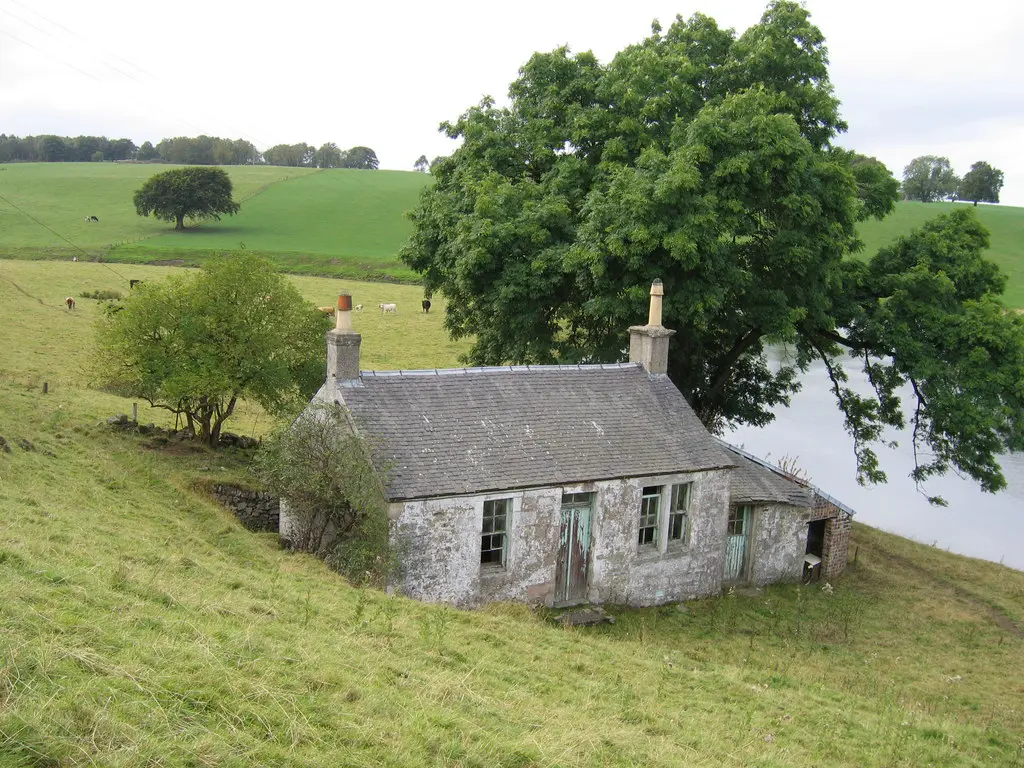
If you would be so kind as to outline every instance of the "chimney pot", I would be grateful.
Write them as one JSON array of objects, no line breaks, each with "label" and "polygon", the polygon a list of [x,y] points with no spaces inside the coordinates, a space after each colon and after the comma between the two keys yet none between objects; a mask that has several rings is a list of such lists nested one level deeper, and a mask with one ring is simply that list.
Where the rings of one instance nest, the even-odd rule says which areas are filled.
[{"label": "chimney pot", "polygon": [[668,349],[669,339],[676,331],[665,329],[662,325],[662,305],[664,293],[663,282],[656,278],[651,285],[649,315],[647,326],[630,326],[630,340],[629,361],[642,363],[645,369],[652,374],[667,374]]},{"label": "chimney pot", "polygon": [[336,327],[326,333],[327,353],[327,384],[359,383],[359,364],[361,337],[352,326],[352,300],[350,292],[344,291],[338,297],[336,315]]}]

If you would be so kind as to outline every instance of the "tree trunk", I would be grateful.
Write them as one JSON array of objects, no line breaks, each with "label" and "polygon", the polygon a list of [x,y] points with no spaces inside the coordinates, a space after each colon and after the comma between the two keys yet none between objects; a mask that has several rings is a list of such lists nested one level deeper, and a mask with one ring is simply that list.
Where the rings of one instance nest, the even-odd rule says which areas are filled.
[{"label": "tree trunk", "polygon": [[183,230],[184,228],[183,219],[184,221],[184,214],[176,214],[176,223],[175,230]]}]

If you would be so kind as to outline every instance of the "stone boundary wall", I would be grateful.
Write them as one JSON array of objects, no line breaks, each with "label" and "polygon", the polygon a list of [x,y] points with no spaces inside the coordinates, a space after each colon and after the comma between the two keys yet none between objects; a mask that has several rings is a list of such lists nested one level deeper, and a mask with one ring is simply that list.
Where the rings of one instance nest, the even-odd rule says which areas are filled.
[{"label": "stone boundary wall", "polygon": [[257,531],[279,532],[280,518],[280,502],[278,498],[269,494],[227,484],[213,484],[210,490],[214,497],[233,512],[247,529]]}]

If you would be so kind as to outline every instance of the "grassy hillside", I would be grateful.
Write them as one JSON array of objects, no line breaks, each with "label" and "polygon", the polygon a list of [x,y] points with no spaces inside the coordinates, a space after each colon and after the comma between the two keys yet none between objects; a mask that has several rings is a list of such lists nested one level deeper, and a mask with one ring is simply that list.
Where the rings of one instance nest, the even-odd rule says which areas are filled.
[{"label": "grassy hillside", "polygon": [[[860,526],[855,529],[856,562],[833,588],[785,586],[652,610],[615,609],[615,626],[565,630],[519,605],[466,613],[349,586],[315,560],[279,550],[274,535],[248,533],[201,491],[207,479],[245,476],[246,455],[167,447],[147,438],[111,433],[101,421],[127,403],[84,388],[94,303],[84,299],[75,314],[59,309],[59,301],[76,287],[114,287],[119,278],[101,264],[0,262],[0,432],[13,447],[0,461],[0,766],[338,766],[719,766],[1004,766],[1024,764],[1023,671],[1024,574],[990,563],[961,558]],[[404,310],[419,295],[416,287],[351,285],[357,301],[398,300],[398,317],[365,312],[355,318],[371,368],[447,363],[458,348],[436,348],[439,315]],[[303,292],[321,304],[336,292],[340,281],[297,277]],[[126,276],[157,279],[161,268],[115,265]]]},{"label": "grassy hillside", "polygon": [[[1009,306],[1024,308],[1024,208],[1003,206],[980,205],[972,208],[979,219],[990,231],[991,243],[986,256],[999,265],[1009,278],[1008,286],[1004,299]],[[865,244],[863,254],[872,255],[881,247],[938,215],[968,204],[956,203],[939,203],[899,202],[893,214],[882,221],[869,220],[858,227],[860,236]]]},{"label": "grassy hillside", "polygon": [[[25,163],[0,165],[0,194],[16,206],[90,253],[103,253],[116,244],[154,236],[167,230],[168,224],[152,218],[144,219],[136,214],[132,200],[134,192],[153,174],[178,166],[150,164],[89,163]],[[0,254],[36,257],[70,257],[81,253],[67,242],[30,219],[7,202],[0,200]],[[245,201],[275,182],[313,174],[312,170],[269,166],[253,167],[225,167],[233,182],[235,200]],[[93,214],[99,222],[88,222],[83,219]]]},{"label": "grassy hillside", "polygon": [[[414,207],[429,176],[413,172],[291,169],[274,167],[226,167],[235,185],[237,199],[244,200],[240,214],[177,233],[166,223],[138,217],[131,203],[132,193],[152,174],[172,166],[100,163],[0,165],[0,193],[94,256],[115,262],[181,265],[197,265],[215,251],[245,249],[268,256],[289,272],[387,281],[416,282],[416,275],[398,261],[397,254],[411,230],[404,213]],[[992,233],[989,255],[1011,277],[1005,301],[1011,306],[1024,308],[1024,207],[977,206],[975,212]],[[0,200],[0,255],[24,258],[70,258],[78,250]],[[882,222],[868,221],[859,227],[866,255],[951,207],[952,203],[898,203],[895,213]],[[83,221],[89,214],[99,217],[98,224]]]},{"label": "grassy hillside", "polygon": [[399,264],[396,256],[412,229],[403,214],[415,206],[422,188],[430,179],[425,174],[393,171],[373,172],[338,169],[325,171],[270,188],[243,205],[240,214],[184,232],[171,231],[115,250],[109,257],[115,260],[146,260],[156,258],[180,258],[192,263],[197,253],[247,249],[272,255],[275,261],[291,272],[332,273],[338,265],[346,265],[348,273],[414,281],[416,275]]}]

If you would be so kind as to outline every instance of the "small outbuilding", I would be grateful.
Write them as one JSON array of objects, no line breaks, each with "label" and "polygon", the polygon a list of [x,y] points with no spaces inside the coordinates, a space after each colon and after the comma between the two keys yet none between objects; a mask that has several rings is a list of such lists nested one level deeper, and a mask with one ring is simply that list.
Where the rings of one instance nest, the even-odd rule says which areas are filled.
[{"label": "small outbuilding", "polygon": [[[360,337],[351,326],[351,296],[340,296],[335,329],[327,333],[327,380],[314,399],[343,408],[349,428],[370,438],[385,483],[392,541],[401,560],[394,586],[409,597],[464,606],[504,600],[559,606],[588,602],[650,605],[716,594],[728,583],[765,583],[814,575],[836,576],[845,565],[851,512],[804,482],[712,437],[666,374],[671,331],[661,326],[662,285],[654,281],[648,324],[631,327],[629,362],[603,365],[514,366],[377,372],[359,370]],[[281,533],[287,540],[290,521],[282,505]]]}]

